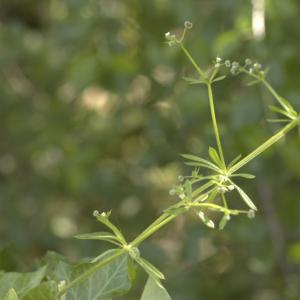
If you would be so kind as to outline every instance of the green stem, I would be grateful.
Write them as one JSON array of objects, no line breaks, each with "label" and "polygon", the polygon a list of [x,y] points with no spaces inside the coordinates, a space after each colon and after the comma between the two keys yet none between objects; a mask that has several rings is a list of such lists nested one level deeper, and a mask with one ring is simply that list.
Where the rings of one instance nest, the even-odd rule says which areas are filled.
[{"label": "green stem", "polygon": [[286,134],[300,123],[300,117],[298,117],[298,118],[292,121],[278,132],[253,151],[241,160],[228,170],[229,175],[233,174],[234,173],[239,169],[245,165],[252,160],[271,146],[279,140]]},{"label": "green stem", "polygon": [[206,76],[204,72],[196,62],[193,58],[189,52],[181,42],[179,44],[181,48],[190,61],[193,65],[197,71],[204,81],[206,81],[207,80]]},{"label": "green stem", "polygon": [[87,271],[82,274],[76,278],[67,285],[60,291],[59,290],[59,295],[60,297],[64,295],[65,293],[76,285],[84,281],[91,275],[99,269],[100,269],[111,262],[112,261],[126,252],[126,250],[124,249],[120,249],[120,251],[111,256],[106,259],[102,260],[96,264]]},{"label": "green stem", "polygon": [[212,91],[212,87],[210,83],[208,85],[207,83],[209,102],[210,108],[212,121],[216,140],[219,153],[221,159],[225,168],[225,162],[223,153],[219,131],[217,123],[214,105],[213,95]]},{"label": "green stem", "polygon": [[129,244],[134,247],[140,246],[139,245],[139,244],[153,234],[162,227],[178,216],[176,215],[170,215],[164,214],[161,216],[167,216],[160,222],[155,221],[154,223],[153,223],[142,233]]}]

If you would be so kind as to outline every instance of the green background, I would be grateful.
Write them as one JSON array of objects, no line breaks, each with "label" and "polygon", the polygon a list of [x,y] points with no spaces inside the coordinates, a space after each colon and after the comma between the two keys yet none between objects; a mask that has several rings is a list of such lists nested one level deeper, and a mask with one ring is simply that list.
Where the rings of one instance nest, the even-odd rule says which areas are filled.
[{"label": "green background", "polygon": [[[94,256],[108,247],[104,244],[71,239],[74,234],[100,230],[92,215],[93,210],[113,210],[112,220],[122,228],[128,239],[134,238],[165,208],[176,200],[167,193],[180,175],[189,173],[178,153],[191,153],[206,156],[208,145],[214,145],[214,140],[205,88],[199,85],[188,86],[181,78],[194,72],[190,64],[177,47],[168,47],[164,42],[164,33],[170,30],[179,30],[186,19],[192,21],[194,26],[185,43],[200,64],[209,67],[216,56],[241,61],[248,57],[270,67],[269,79],[278,91],[300,109],[299,95],[300,79],[298,69],[300,62],[300,1],[266,0],[266,37],[261,40],[254,39],[251,30],[252,1],[216,0],[96,0],[43,0],[0,0],[0,228],[1,246],[12,242],[16,250],[18,270],[31,270],[47,250],[58,251],[73,260],[86,256]],[[300,159],[298,134],[294,131],[244,169],[257,175],[256,180],[240,182],[260,209],[254,221],[243,217],[234,218],[223,231],[209,230],[192,215],[179,218],[142,245],[142,253],[166,274],[166,286],[174,300],[225,299],[259,300],[300,299],[300,203],[299,199]],[[245,155],[280,128],[264,121],[269,114],[267,106],[273,99],[261,86],[247,87],[245,77],[230,77],[215,86],[216,106],[227,162],[239,154]],[[141,273],[131,294],[121,299],[137,299],[146,278]],[[239,206],[239,198],[231,196],[230,206]]]}]

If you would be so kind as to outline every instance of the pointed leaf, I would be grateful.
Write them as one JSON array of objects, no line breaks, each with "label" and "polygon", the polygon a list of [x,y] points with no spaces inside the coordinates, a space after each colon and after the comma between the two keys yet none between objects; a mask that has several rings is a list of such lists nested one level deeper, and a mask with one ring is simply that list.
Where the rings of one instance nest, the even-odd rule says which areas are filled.
[{"label": "pointed leaf", "polygon": [[257,176],[251,174],[245,173],[236,173],[230,176],[231,177],[242,177],[248,179],[253,179]]},{"label": "pointed leaf", "polygon": [[219,229],[222,230],[223,230],[230,219],[230,215],[226,214],[224,214],[219,223]]},{"label": "pointed leaf", "polygon": [[158,285],[155,280],[154,280],[149,276],[142,295],[141,300],[171,300],[171,298],[167,291],[166,290],[162,285]]},{"label": "pointed leaf", "polygon": [[206,166],[218,171],[219,170],[218,166],[215,165],[211,162],[210,161],[197,156],[189,154],[181,154],[181,156],[189,160],[191,160],[201,164],[204,164],[200,166],[206,165]]},{"label": "pointed leaf", "polygon": [[135,259],[136,261],[144,270],[160,287],[161,285],[160,279],[161,280],[165,279],[165,278],[162,272],[161,272],[154,266],[148,261],[142,258],[143,257],[139,257]]},{"label": "pointed leaf", "polygon": [[228,169],[229,169],[234,165],[241,159],[242,155],[240,154],[232,160],[228,165]]},{"label": "pointed leaf", "polygon": [[244,201],[250,208],[256,211],[257,209],[253,202],[252,201],[249,197],[240,187],[233,183],[233,184]]},{"label": "pointed leaf", "polygon": [[188,199],[191,200],[192,198],[192,186],[190,181],[188,180],[186,180],[185,183],[185,191]]},{"label": "pointed leaf", "polygon": [[199,211],[197,214],[204,224],[210,228],[215,228],[215,226],[214,222],[207,217],[204,213],[203,211]]},{"label": "pointed leaf", "polygon": [[271,105],[269,105],[269,108],[275,113],[277,113],[285,116],[289,118],[291,118],[290,114],[286,111],[278,107]]},{"label": "pointed leaf", "polygon": [[221,75],[223,76],[220,76],[214,79],[212,82],[217,82],[222,80],[226,78],[226,75]]},{"label": "pointed leaf", "polygon": [[187,82],[189,83],[187,84],[204,84],[205,82],[199,79],[188,77],[183,77],[183,79]]},{"label": "pointed leaf", "polygon": [[118,238],[112,234],[108,232],[93,232],[95,233],[80,234],[75,236],[75,238],[85,240],[100,240],[109,242],[119,246],[123,245],[118,241]]},{"label": "pointed leaf", "polygon": [[209,155],[211,159],[218,167],[223,168],[224,166],[223,162],[222,161],[219,156],[218,152],[212,147],[209,147]]}]

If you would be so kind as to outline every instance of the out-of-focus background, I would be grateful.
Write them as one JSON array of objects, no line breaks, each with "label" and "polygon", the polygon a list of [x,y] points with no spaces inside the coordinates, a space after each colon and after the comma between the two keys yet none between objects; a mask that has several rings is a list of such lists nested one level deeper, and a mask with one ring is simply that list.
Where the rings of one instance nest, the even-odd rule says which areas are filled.
[{"label": "out-of-focus background", "polygon": [[[188,86],[181,78],[192,71],[191,65],[178,49],[168,47],[164,42],[165,31],[180,29],[185,20],[193,21],[194,27],[186,41],[187,46],[202,65],[209,66],[216,56],[242,61],[248,57],[270,67],[269,79],[279,92],[300,109],[300,38],[300,2],[289,0],[256,1],[212,0],[65,0],[38,1],[34,0],[0,0],[0,228],[1,246],[11,242],[16,249],[19,270],[31,270],[39,258],[48,250],[58,251],[73,260],[97,254],[107,248],[106,244],[72,240],[74,234],[100,230],[92,215],[93,210],[113,210],[112,220],[120,226],[129,239],[136,237],[164,208],[175,202],[168,192],[179,175],[189,173],[178,153],[206,154],[208,145],[214,142],[205,89],[200,86]],[[243,217],[236,217],[224,231],[211,231],[190,215],[178,219],[142,245],[142,253],[166,274],[166,286],[175,300],[195,300],[204,299],[295,300],[300,298],[300,143],[296,131],[244,169],[257,175],[256,180],[240,182],[260,209],[254,221]],[[240,77],[227,79],[216,85],[216,107],[227,161],[240,153],[245,155],[280,128],[265,122],[272,97],[260,86],[246,87],[246,80]],[[123,299],[137,299],[145,278],[142,274],[130,295]],[[233,207],[237,200],[233,195],[230,203]]]}]

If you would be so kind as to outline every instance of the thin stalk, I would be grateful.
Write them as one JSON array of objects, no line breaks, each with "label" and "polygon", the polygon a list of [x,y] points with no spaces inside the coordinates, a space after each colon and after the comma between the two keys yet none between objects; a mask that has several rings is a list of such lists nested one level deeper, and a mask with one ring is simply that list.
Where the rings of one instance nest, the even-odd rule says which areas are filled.
[{"label": "thin stalk", "polygon": [[63,296],[65,293],[76,285],[84,281],[91,275],[99,269],[100,269],[111,262],[118,257],[125,253],[127,251],[124,249],[120,249],[120,251],[111,256],[106,259],[102,260],[98,263],[96,264],[87,271],[82,274],[76,278],[63,288],[61,289],[63,290],[59,291],[59,296]]},{"label": "thin stalk", "polygon": [[261,145],[260,146],[245,157],[228,170],[229,175],[230,175],[234,173],[239,169],[245,165],[263,152],[279,140],[286,134],[300,123],[300,117],[298,117],[298,118],[292,121],[287,125],[270,138]]},{"label": "thin stalk", "polygon": [[289,111],[289,107],[287,107],[287,105],[282,101],[280,96],[278,94],[269,83],[270,82],[268,82],[264,79],[262,79],[262,82],[269,91],[275,98],[279,103],[285,110]]},{"label": "thin stalk", "polygon": [[131,246],[135,247],[139,246],[139,244],[157,231],[162,227],[178,216],[176,215],[169,215],[169,216],[159,223],[154,225],[150,225],[148,229],[147,229],[130,243]]},{"label": "thin stalk", "polygon": [[225,162],[222,148],[221,141],[219,131],[217,123],[214,105],[214,101],[213,97],[212,88],[211,84],[207,84],[209,101],[210,108],[212,121],[217,145],[219,154],[222,161],[224,165],[225,168]]},{"label": "thin stalk", "polygon": [[196,62],[193,58],[189,52],[181,42],[179,44],[181,48],[187,57],[193,65],[197,71],[204,81],[206,81],[207,80],[206,76],[204,72]]}]

